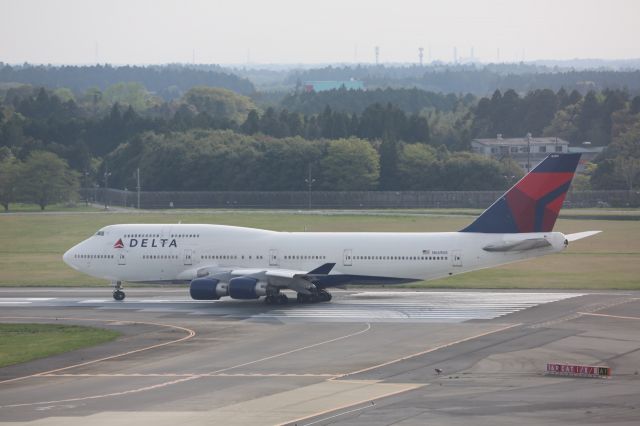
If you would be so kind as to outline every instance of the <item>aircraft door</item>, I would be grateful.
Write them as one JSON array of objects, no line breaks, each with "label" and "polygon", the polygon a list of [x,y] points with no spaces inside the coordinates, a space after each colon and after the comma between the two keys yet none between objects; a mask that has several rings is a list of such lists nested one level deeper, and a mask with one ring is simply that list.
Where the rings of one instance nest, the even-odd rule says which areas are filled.
[{"label": "aircraft door", "polygon": [[272,266],[278,266],[278,254],[277,250],[273,249],[269,250],[269,265]]},{"label": "aircraft door", "polygon": [[462,251],[460,250],[452,250],[450,253],[451,260],[452,264],[452,266],[457,267],[461,267],[463,266],[462,259]]},{"label": "aircraft door", "polygon": [[126,256],[124,251],[119,251],[117,255],[118,261],[118,265],[126,265]]},{"label": "aircraft door", "polygon": [[190,249],[185,249],[184,252],[184,265],[192,265],[192,250]]},{"label": "aircraft door", "polygon": [[343,265],[346,266],[352,266],[352,249],[345,249],[343,255]]}]

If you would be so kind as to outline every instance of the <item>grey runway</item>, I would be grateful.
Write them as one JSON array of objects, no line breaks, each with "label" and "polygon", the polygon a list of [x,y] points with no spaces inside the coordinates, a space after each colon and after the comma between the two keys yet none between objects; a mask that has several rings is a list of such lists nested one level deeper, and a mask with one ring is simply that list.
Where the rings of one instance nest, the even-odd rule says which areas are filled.
[{"label": "grey runway", "polygon": [[427,292],[405,291],[383,291],[341,292],[334,292],[336,297],[332,303],[307,304],[298,304],[294,302],[284,306],[265,306],[256,301],[242,302],[225,300],[209,302],[194,301],[184,296],[129,297],[123,302],[117,302],[109,298],[29,297],[0,297],[0,306],[25,307],[72,307],[80,305],[89,308],[109,310],[109,309],[163,312],[180,312],[185,314],[225,316],[254,319],[276,319],[287,321],[391,322],[395,321],[408,322],[460,322],[475,319],[493,319],[541,304],[582,296],[582,293],[545,293],[519,292],[515,293],[493,292],[457,292],[435,291]]},{"label": "grey runway", "polygon": [[[420,424],[637,424],[640,419],[637,391],[640,385],[640,294],[629,292],[414,291],[368,290],[335,291],[334,301],[325,304],[273,306],[254,301],[195,302],[188,299],[184,288],[129,288],[125,302],[111,301],[108,289],[4,289],[0,289],[0,322],[58,322],[99,326],[121,331],[122,338],[103,345],[0,369],[0,423],[46,425],[222,424],[229,425],[299,424],[409,425]],[[612,379],[581,379],[544,376],[545,362],[558,361],[612,366]]]}]

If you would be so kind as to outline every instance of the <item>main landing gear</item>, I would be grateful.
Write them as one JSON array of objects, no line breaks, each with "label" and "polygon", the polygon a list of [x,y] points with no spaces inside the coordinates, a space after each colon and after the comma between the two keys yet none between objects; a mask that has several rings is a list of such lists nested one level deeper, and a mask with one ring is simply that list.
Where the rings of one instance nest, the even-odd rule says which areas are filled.
[{"label": "main landing gear", "polygon": [[297,296],[297,303],[310,303],[327,302],[332,299],[332,295],[324,289],[311,289],[312,294],[308,294],[298,293]]},{"label": "main landing gear", "polygon": [[288,298],[286,294],[281,293],[279,289],[272,287],[267,287],[267,294],[265,298],[265,303],[269,305],[273,305],[274,304],[279,305],[288,303]]},{"label": "main landing gear", "polygon": [[265,299],[265,303],[270,305],[273,304],[287,304],[289,300],[288,299],[287,295],[279,293],[271,295],[267,295]]},{"label": "main landing gear", "polygon": [[[327,302],[332,299],[332,295],[326,290],[314,287],[308,290],[312,293],[310,294],[297,293],[297,303],[312,303]],[[265,303],[271,305],[275,304],[279,305],[283,304],[287,304],[289,300],[287,296],[279,291],[269,292],[265,299]]]},{"label": "main landing gear", "polygon": [[121,301],[125,299],[125,294],[123,290],[122,292],[122,283],[121,281],[117,281],[112,285],[114,285],[114,289],[113,296],[114,300],[119,301]]}]

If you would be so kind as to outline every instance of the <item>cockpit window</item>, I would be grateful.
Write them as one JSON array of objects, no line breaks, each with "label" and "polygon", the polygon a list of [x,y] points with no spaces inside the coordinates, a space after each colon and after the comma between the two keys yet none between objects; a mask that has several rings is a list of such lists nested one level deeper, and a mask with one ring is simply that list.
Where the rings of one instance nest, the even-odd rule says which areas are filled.
[{"label": "cockpit window", "polygon": [[95,234],[98,236],[104,236],[104,231],[99,231]]}]

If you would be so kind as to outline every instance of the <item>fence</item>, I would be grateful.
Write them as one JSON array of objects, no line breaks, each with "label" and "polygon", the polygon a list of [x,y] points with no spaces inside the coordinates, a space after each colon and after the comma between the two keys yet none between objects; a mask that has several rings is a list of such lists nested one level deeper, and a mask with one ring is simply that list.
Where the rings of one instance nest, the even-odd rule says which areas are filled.
[{"label": "fence", "polygon": [[[140,209],[194,208],[243,209],[374,209],[399,208],[407,209],[420,208],[486,208],[502,195],[503,191],[351,191],[347,192],[317,191],[310,192],[300,191],[265,192],[241,191],[199,192],[159,192],[143,191],[140,194]],[[565,208],[604,207],[640,207],[640,192],[632,191],[570,191],[564,204]],[[104,204],[123,207],[137,207],[137,192],[98,188],[85,188],[80,190],[83,200]]]}]

